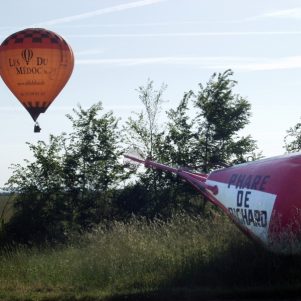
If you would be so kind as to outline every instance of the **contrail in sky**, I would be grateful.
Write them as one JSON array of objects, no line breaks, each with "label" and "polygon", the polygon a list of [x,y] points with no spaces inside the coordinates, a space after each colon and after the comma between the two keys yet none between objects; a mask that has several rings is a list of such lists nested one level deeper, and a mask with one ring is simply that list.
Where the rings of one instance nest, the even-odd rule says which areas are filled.
[{"label": "contrail in sky", "polygon": [[281,10],[274,11],[261,15],[261,17],[280,18],[289,18],[300,19],[301,17],[301,8],[299,7],[296,8]]},{"label": "contrail in sky", "polygon": [[69,34],[68,37],[77,38],[148,38],[156,37],[154,38],[167,37],[189,37],[212,36],[257,36],[264,35],[262,36],[269,35],[300,35],[301,31],[239,31],[230,31],[228,32],[175,32],[153,33],[128,33],[114,34],[116,33],[110,34],[97,34],[99,33],[93,34]]},{"label": "contrail in sky", "polygon": [[126,10],[150,5],[166,1],[167,0],[143,0],[141,1],[137,1],[124,4],[122,4],[110,7],[104,8],[90,12],[80,14],[62,18],[55,19],[36,24],[34,26],[56,25],[59,24],[67,23],[80,20],[86,19],[97,16],[112,13]]},{"label": "contrail in sky", "polygon": [[126,66],[157,65],[179,65],[203,69],[233,69],[247,72],[250,71],[263,71],[297,69],[301,69],[301,56],[295,56],[274,58],[260,57],[174,57],[156,57],[134,58],[122,58],[100,59],[80,59],[75,62],[79,65],[105,65]]},{"label": "contrail in sky", "polygon": [[296,8],[271,11],[266,13],[251,17],[245,19],[244,21],[255,21],[259,19],[274,18],[276,18],[281,19],[279,18],[286,19],[300,19],[301,17],[301,7],[296,7]]}]

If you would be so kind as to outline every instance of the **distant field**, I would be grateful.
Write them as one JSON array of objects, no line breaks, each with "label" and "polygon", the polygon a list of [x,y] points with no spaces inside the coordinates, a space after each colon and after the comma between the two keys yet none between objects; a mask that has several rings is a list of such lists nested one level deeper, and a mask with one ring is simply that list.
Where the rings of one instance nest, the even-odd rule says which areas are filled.
[{"label": "distant field", "polygon": [[2,221],[6,222],[10,219],[13,213],[13,197],[8,195],[0,195],[0,224]]}]

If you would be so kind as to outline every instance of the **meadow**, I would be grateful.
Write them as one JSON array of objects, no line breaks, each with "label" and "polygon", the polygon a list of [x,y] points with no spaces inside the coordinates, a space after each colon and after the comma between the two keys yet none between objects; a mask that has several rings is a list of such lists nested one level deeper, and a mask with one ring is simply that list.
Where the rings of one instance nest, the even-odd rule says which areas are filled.
[{"label": "meadow", "polygon": [[151,221],[133,216],[128,222],[115,221],[102,224],[91,233],[72,238],[68,245],[35,247],[17,246],[1,248],[0,255],[0,300],[172,300],[198,300],[206,298],[256,297],[273,296],[298,296],[301,280],[300,270],[301,262],[300,257],[282,257],[270,253],[248,239],[223,215],[217,214],[208,220],[200,216],[190,216],[184,213],[180,213],[173,216],[170,220],[164,221],[158,219]]}]

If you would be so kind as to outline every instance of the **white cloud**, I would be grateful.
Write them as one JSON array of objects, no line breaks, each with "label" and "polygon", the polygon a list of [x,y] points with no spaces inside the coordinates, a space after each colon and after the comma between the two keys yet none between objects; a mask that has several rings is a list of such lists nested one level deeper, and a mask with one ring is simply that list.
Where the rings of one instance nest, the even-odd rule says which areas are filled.
[{"label": "white cloud", "polygon": [[179,65],[204,69],[226,69],[230,68],[234,70],[238,70],[246,72],[251,71],[264,71],[273,70],[296,69],[301,68],[301,56],[274,58],[240,57],[173,57],[156,57],[134,58],[97,59],[82,59],[76,60],[76,64],[81,65],[102,65],[129,66],[158,65]]},{"label": "white cloud", "polygon": [[32,25],[33,27],[38,26],[45,26],[61,24],[86,19],[97,16],[107,14],[118,12],[135,8],[151,5],[165,1],[167,0],[140,0],[142,1],[137,1],[104,8],[90,12],[80,14],[61,18],[55,19]]},{"label": "white cloud", "polygon": [[283,10],[280,10],[274,11],[261,15],[261,17],[279,18],[290,18],[297,19],[301,18],[301,8],[299,7],[296,8]]}]

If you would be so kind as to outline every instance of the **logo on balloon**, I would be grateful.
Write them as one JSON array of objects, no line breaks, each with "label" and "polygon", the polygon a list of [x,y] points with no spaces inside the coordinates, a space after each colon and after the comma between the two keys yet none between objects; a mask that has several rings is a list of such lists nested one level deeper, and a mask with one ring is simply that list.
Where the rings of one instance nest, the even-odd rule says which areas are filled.
[{"label": "logo on balloon", "polygon": [[33,51],[30,49],[24,49],[21,54],[23,59],[25,60],[27,65],[28,65],[30,61],[33,57]]}]

